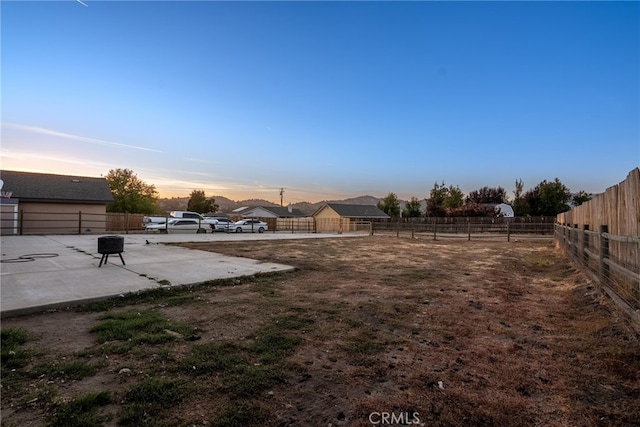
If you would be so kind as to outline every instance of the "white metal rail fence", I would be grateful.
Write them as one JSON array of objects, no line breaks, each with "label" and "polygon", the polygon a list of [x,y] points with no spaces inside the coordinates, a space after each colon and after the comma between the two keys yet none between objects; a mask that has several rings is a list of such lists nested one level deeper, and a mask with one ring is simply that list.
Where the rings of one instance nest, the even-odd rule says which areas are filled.
[{"label": "white metal rail fence", "polygon": [[556,240],[560,246],[573,261],[583,266],[592,279],[601,285],[607,294],[622,308],[629,313],[636,325],[640,325],[640,237],[614,235],[609,233],[607,225],[601,225],[598,231],[590,231],[586,225],[581,229],[576,226],[569,226],[556,224],[555,234]]}]

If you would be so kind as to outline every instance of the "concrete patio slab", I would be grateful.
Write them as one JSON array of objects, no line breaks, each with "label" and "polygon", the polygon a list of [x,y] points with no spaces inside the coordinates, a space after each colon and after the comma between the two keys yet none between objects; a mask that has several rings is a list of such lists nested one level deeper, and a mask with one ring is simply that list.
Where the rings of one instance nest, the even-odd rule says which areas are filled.
[{"label": "concrete patio slab", "polygon": [[298,238],[326,238],[350,237],[350,235],[320,234],[284,234],[274,233],[231,235],[223,233],[210,234],[178,234],[160,235],[140,234],[124,235],[124,265],[117,254],[109,256],[108,262],[99,267],[101,256],[97,251],[98,235],[70,236],[0,236],[0,313],[2,317],[20,315],[55,308],[77,305],[122,294],[169,285],[173,286],[195,284],[217,279],[245,276],[266,272],[289,271],[294,267],[281,264],[263,262],[246,258],[230,257],[210,252],[189,249],[164,243],[191,241],[270,240]]}]

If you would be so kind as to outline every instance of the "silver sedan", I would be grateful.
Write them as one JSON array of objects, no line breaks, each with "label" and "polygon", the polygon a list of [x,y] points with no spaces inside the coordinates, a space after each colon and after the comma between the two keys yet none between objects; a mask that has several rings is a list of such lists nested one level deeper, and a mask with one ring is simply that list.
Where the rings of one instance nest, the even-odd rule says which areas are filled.
[{"label": "silver sedan", "polygon": [[174,218],[176,219],[171,219],[165,224],[159,224],[155,223],[147,225],[145,229],[148,231],[161,232],[187,232],[206,233],[207,228],[210,228],[210,224],[208,224],[196,219],[182,219]]},{"label": "silver sedan", "polygon": [[241,220],[236,222],[231,226],[230,230],[237,232],[255,232],[262,233],[267,230],[268,230],[268,226],[265,222],[253,219],[247,219],[245,220]]}]

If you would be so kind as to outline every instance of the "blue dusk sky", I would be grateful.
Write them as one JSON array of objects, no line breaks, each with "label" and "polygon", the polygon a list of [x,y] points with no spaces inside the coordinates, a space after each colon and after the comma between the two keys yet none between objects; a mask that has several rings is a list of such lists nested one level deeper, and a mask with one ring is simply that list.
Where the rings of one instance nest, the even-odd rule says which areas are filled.
[{"label": "blue dusk sky", "polygon": [[279,188],[285,187],[284,202],[315,201],[365,195],[383,197],[393,191],[402,199],[427,197],[435,181],[457,186],[465,193],[487,186],[505,188],[511,196],[516,179],[523,179],[525,190],[557,177],[573,191],[601,192],[624,179],[640,162],[640,2],[317,2],[119,1],[61,1],[1,1],[1,12],[2,169],[90,176],[106,175],[111,169],[130,168],[146,183],[155,185],[161,197],[188,196],[193,189],[238,200],[253,197],[279,202]]}]

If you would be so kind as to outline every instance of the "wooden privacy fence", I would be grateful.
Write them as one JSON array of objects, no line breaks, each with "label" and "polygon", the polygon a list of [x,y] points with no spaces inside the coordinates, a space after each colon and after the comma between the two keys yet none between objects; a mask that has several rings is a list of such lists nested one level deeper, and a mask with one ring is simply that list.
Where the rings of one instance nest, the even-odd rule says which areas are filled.
[{"label": "wooden privacy fence", "polygon": [[586,270],[621,307],[631,314],[632,319],[640,326],[640,169],[634,168],[623,182],[606,189],[604,193],[596,195],[589,201],[569,211],[558,215],[555,235],[557,243],[572,260],[583,266]]},{"label": "wooden privacy fence", "polygon": [[313,217],[297,217],[295,218],[272,218],[267,222],[270,230],[277,231],[282,231],[284,232],[289,231],[292,233],[300,232],[307,233],[312,233],[316,232],[315,222]]},{"label": "wooden privacy fence", "polygon": [[341,233],[354,232],[371,233],[371,227],[372,225],[370,221],[345,218],[314,218],[316,226],[316,232],[321,233],[333,233],[331,232]]},{"label": "wooden privacy fence", "polygon": [[113,232],[120,231],[125,233],[143,231],[144,229],[143,218],[148,215],[144,214],[115,213],[114,213],[107,213],[106,231]]}]

